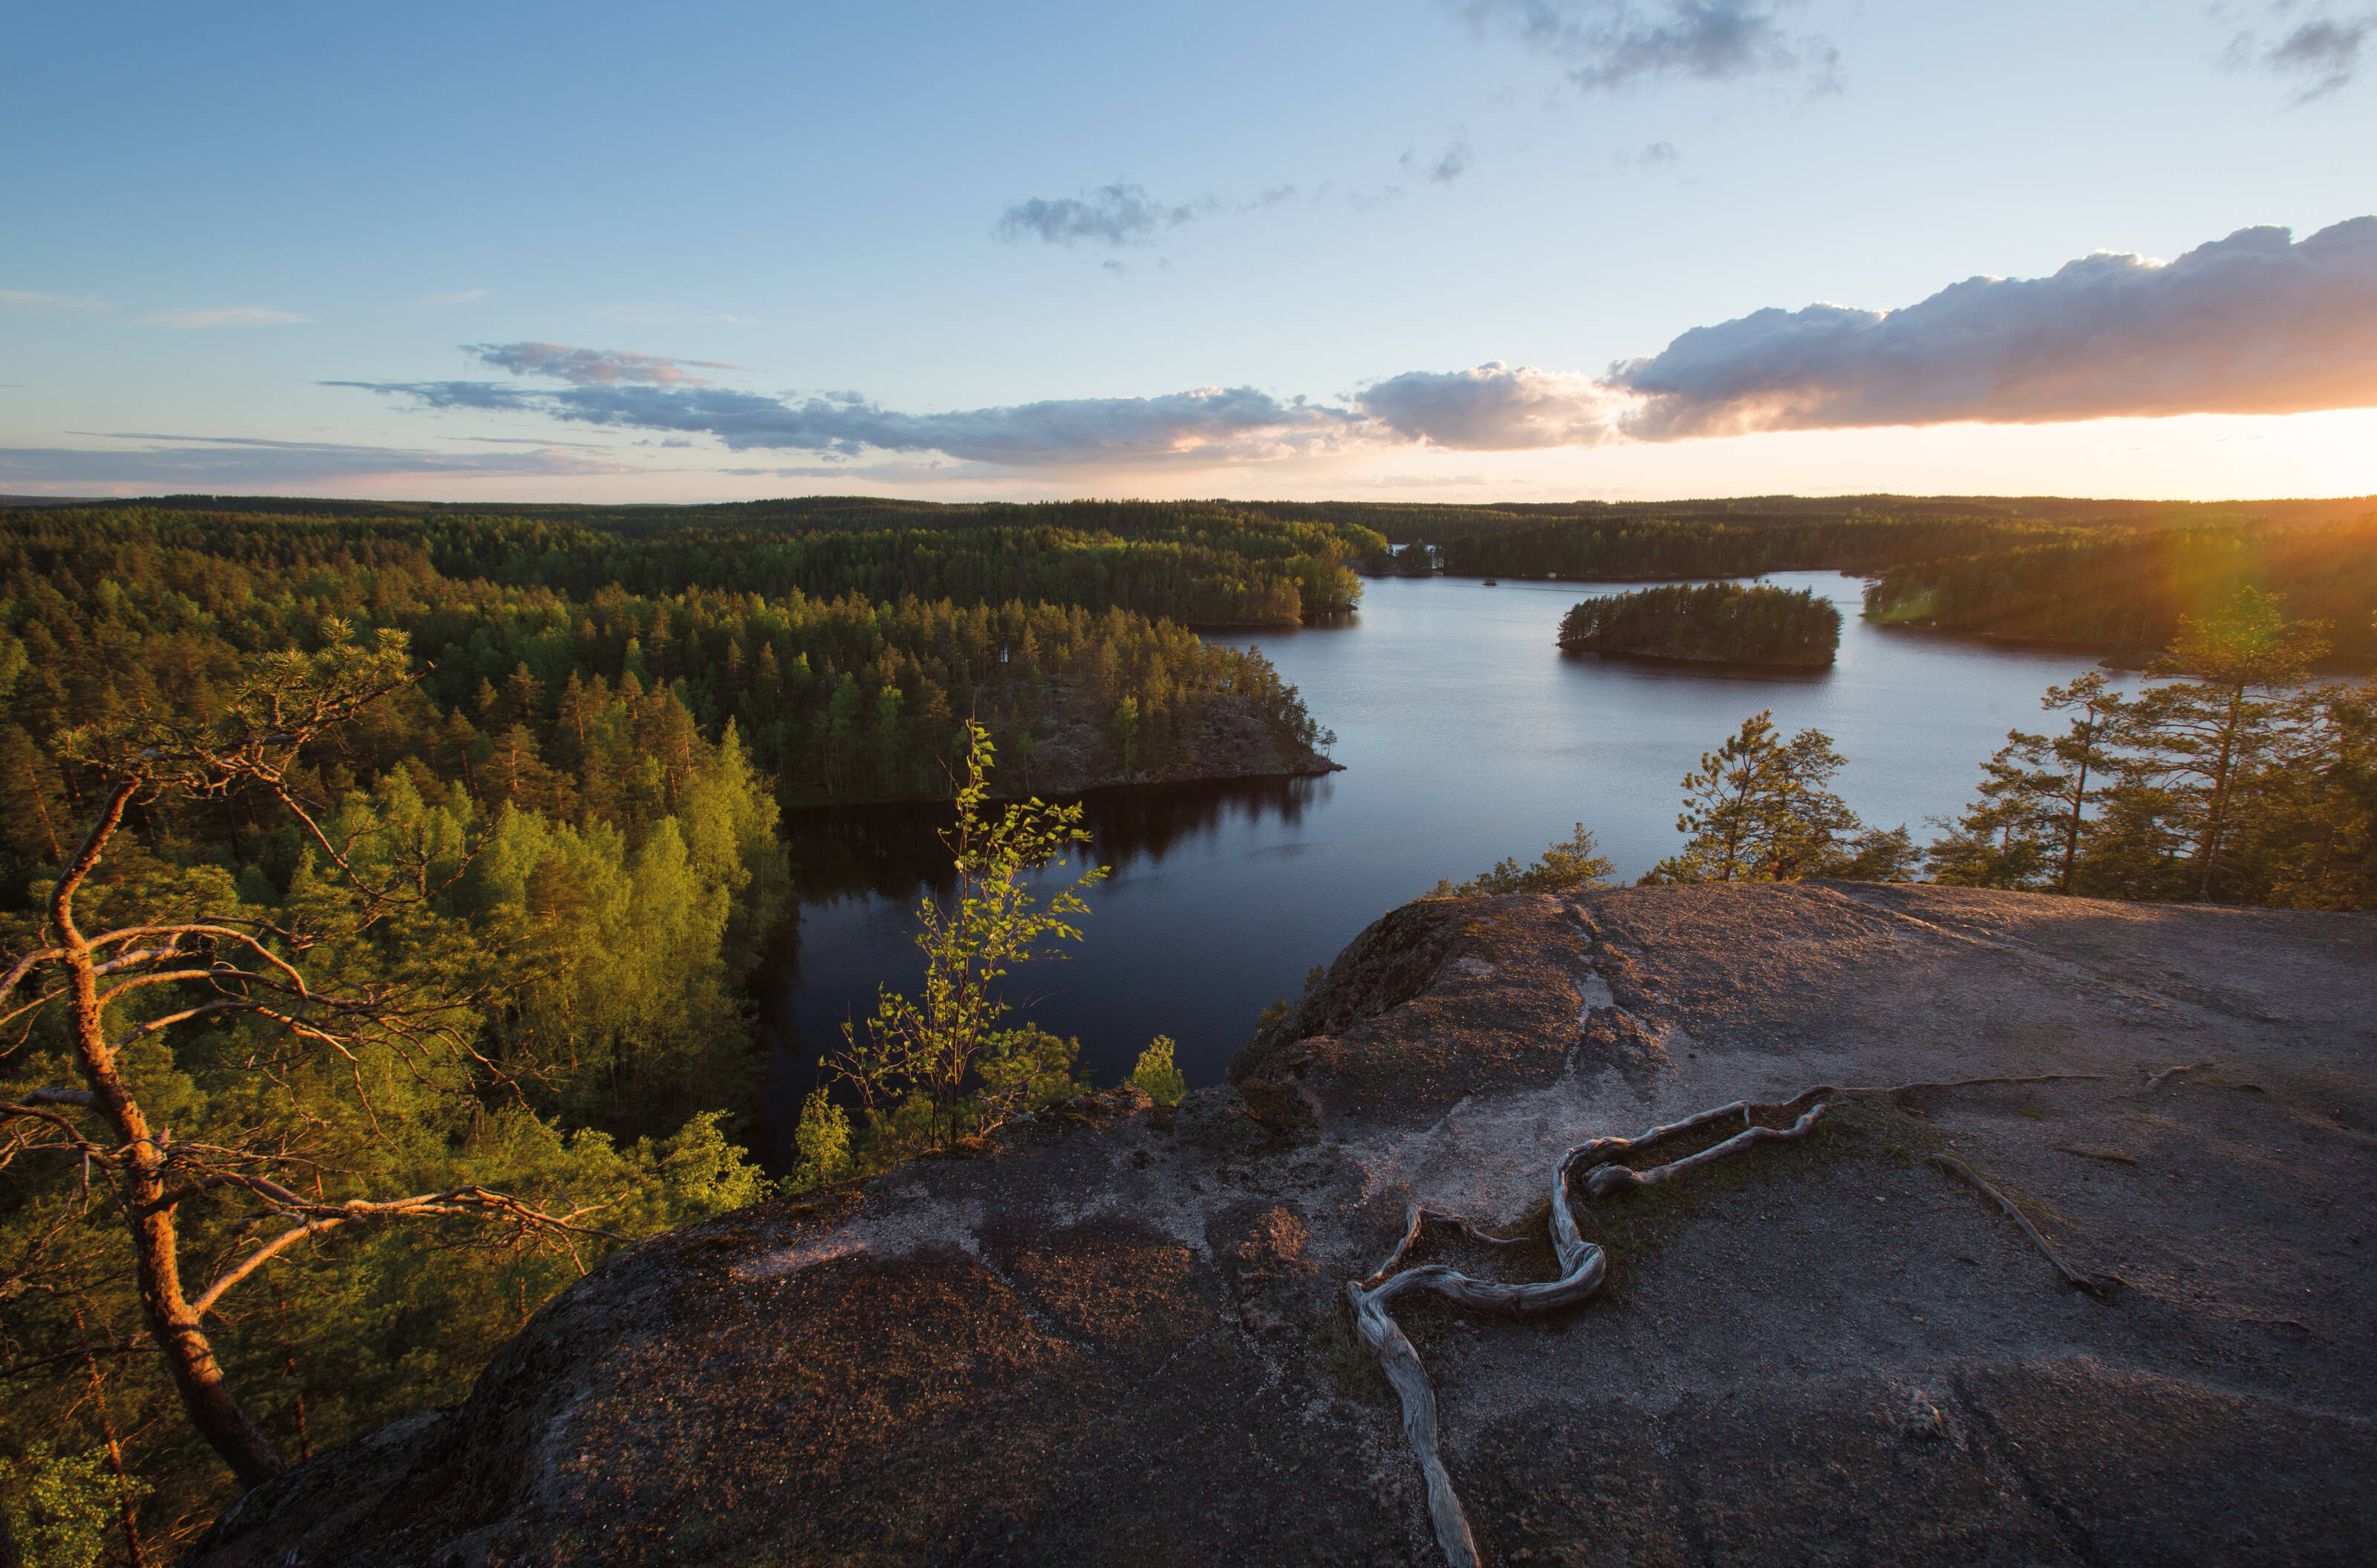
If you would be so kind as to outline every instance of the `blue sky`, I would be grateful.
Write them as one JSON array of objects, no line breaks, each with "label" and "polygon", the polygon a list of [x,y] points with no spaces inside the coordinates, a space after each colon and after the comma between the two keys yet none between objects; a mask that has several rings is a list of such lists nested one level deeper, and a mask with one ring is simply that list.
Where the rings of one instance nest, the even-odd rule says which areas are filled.
[{"label": "blue sky", "polygon": [[775,6],[41,7],[16,23],[0,105],[9,159],[0,242],[0,493],[136,494],[176,490],[599,501],[869,491],[943,498],[1132,494],[1485,500],[1875,490],[2208,497],[2377,492],[2377,15],[2363,4],[1862,6],[1817,0],[1392,0],[1364,6]]}]

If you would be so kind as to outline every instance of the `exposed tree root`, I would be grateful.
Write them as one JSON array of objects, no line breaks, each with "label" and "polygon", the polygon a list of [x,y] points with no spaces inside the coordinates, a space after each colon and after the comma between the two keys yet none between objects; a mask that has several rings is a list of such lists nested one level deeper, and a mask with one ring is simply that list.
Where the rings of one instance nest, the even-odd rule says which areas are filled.
[{"label": "exposed tree root", "polygon": [[2137,1157],[2124,1152],[2108,1148],[2096,1148],[2060,1143],[2050,1145],[2061,1152],[2090,1158],[2134,1167],[2141,1163]]},{"label": "exposed tree root", "polygon": [[[1657,1184],[1762,1143],[1797,1142],[1812,1130],[1828,1107],[1826,1096],[2102,1080],[2104,1074],[2042,1074],[1877,1086],[1816,1086],[1777,1105],[1738,1101],[1649,1130],[1636,1138],[1604,1137],[1570,1148],[1556,1161],[1551,1176],[1549,1232],[1561,1274],[1550,1281],[1518,1283],[1479,1280],[1444,1264],[1401,1266],[1431,1216],[1452,1225],[1471,1239],[1499,1246],[1518,1245],[1530,1238],[1494,1236],[1456,1216],[1409,1207],[1404,1233],[1392,1253],[1366,1278],[1345,1287],[1356,1328],[1401,1399],[1405,1434],[1424,1475],[1434,1533],[1451,1568],[1476,1568],[1477,1552],[1472,1530],[1439,1452],[1437,1408],[1430,1382],[1415,1349],[1386,1308],[1396,1297],[1411,1290],[1430,1291],[1462,1306],[1523,1319],[1583,1303],[1598,1290],[1607,1275],[1603,1248],[1582,1238],[1571,1204],[1571,1176],[1581,1167],[1588,1200]],[[1639,1171],[1619,1162],[1679,1135],[1738,1120],[1742,1131],[1692,1155]],[[2072,1271],[2017,1210],[1961,1161],[1936,1156],[2004,1207],[2072,1284],[2101,1296],[2106,1284]],[[1792,1119],[1785,1126],[1762,1125],[1759,1114]]]},{"label": "exposed tree root", "polygon": [[2084,1275],[2070,1265],[2016,1205],[1963,1160],[1945,1154],[1933,1154],[1933,1162],[1969,1183],[2012,1217],[2068,1284],[2101,1300],[2108,1300],[2123,1284],[2117,1277]]},{"label": "exposed tree root", "polygon": [[2174,1066],[2146,1076],[2140,1094],[2149,1094],[2173,1077],[2209,1069],[2216,1064],[2208,1061],[2186,1065]]}]

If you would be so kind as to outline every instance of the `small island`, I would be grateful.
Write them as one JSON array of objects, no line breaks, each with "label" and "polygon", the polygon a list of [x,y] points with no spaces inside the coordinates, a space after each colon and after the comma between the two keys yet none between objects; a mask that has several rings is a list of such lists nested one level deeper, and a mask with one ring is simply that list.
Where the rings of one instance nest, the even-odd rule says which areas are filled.
[{"label": "small island", "polygon": [[1700,586],[1677,584],[1589,599],[1577,604],[1563,619],[1558,639],[1561,649],[1652,658],[1754,665],[1823,668],[1834,663],[1843,624],[1839,608],[1809,590],[1791,591],[1770,586],[1714,582]]}]

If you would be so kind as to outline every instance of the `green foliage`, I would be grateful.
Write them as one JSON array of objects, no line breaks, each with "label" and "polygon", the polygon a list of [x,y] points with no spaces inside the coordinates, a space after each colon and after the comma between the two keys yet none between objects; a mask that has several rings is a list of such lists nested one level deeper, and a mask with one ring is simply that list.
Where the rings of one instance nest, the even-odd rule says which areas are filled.
[{"label": "green foliage", "polygon": [[2276,599],[2245,587],[2212,616],[2182,617],[2170,652],[2153,668],[2154,685],[2125,700],[2095,673],[2046,694],[2045,707],[2075,713],[2066,735],[2050,739],[2016,732],[1987,766],[1977,799],[1928,851],[1940,880],[2108,896],[2342,909],[2377,907],[2377,685],[2310,684],[2306,670],[2327,645],[2323,625],[2287,620]]},{"label": "green foliage", "polygon": [[1070,1072],[1080,1047],[1030,1025],[1000,1026],[1009,1011],[997,984],[1014,964],[1062,955],[1051,944],[1082,937],[1072,918],[1090,911],[1083,891],[1105,878],[1107,868],[1093,867],[1044,902],[1026,887],[1023,877],[1088,842],[1081,806],[1049,806],[1036,799],[1009,807],[996,820],[985,820],[995,747],[985,727],[967,724],[966,783],[957,791],[954,824],[941,835],[953,856],[957,884],[946,906],[927,894],[917,903],[915,940],[927,961],[921,1001],[880,987],[876,1012],[863,1024],[844,1024],[844,1049],[828,1060],[829,1071],[854,1090],[869,1112],[874,1157],[884,1160],[985,1131],[1022,1110],[1077,1093]]},{"label": "green foliage", "polygon": [[852,1127],[847,1112],[831,1101],[826,1086],[819,1085],[806,1098],[794,1133],[795,1165],[783,1182],[784,1190],[798,1193],[842,1179],[853,1172]]},{"label": "green foliage", "polygon": [[2101,673],[2088,672],[2066,687],[2051,687],[2041,700],[2042,709],[2073,714],[2065,734],[2052,737],[2012,730],[2007,744],[1987,761],[1977,797],[1927,851],[1935,880],[1952,885],[2072,891],[2089,806],[2103,800],[2120,777],[2115,746],[2128,711],[2125,700]]},{"label": "green foliage", "polygon": [[1714,582],[1701,586],[1673,585],[1585,600],[1574,605],[1562,620],[1558,640],[1562,648],[1638,655],[1763,664],[1829,665],[1834,660],[1843,622],[1839,609],[1810,590],[1788,591],[1770,586]]},{"label": "green foliage", "polygon": [[1175,1105],[1187,1094],[1186,1079],[1175,1064],[1175,1042],[1167,1035],[1158,1035],[1140,1056],[1129,1079],[1129,1083],[1144,1091],[1160,1106]]},{"label": "green foliage", "polygon": [[1579,822],[1569,841],[1554,841],[1533,865],[1522,868],[1514,858],[1506,858],[1487,871],[1456,885],[1448,879],[1439,881],[1424,897],[1462,897],[1516,892],[1554,892],[1599,889],[1611,885],[1615,865],[1599,850],[1594,834]]},{"label": "green foliage", "polygon": [[2252,517],[2191,516],[2168,527],[2142,530],[2086,531],[1985,547],[1978,542],[1932,559],[1893,566],[1866,592],[1869,616],[2008,636],[2110,644],[2123,663],[2147,663],[2192,620],[2200,625],[2249,587],[2283,598],[2307,618],[2333,621],[2337,652],[2362,658],[2377,654],[2371,610],[2377,607],[2377,512],[2305,527]]},{"label": "green foliage", "polygon": [[[98,722],[53,734],[54,753],[0,733],[0,781],[65,812],[64,787],[80,783],[86,804],[60,819],[59,841],[79,843],[91,809],[90,759],[125,756],[167,789],[142,803],[141,837],[120,832],[77,897],[82,928],[181,921],[258,934],[256,959],[323,998],[365,998],[364,1013],[317,1012],[308,1029],[221,1008],[244,993],[184,979],[125,994],[109,1009],[120,1078],[196,1179],[220,1157],[234,1171],[296,1181],[317,1204],[388,1203],[413,1194],[485,1189],[593,1229],[496,1233],[459,1210],[393,1223],[341,1222],[221,1294],[204,1322],[230,1388],[281,1453],[293,1458],[465,1393],[486,1357],[535,1307],[619,1243],[753,1201],[761,1176],[731,1134],[759,1066],[738,987],[751,952],[790,894],[772,798],[728,725],[715,744],[696,733],[672,692],[632,699],[609,722],[667,742],[611,815],[558,816],[440,773],[436,712],[405,684],[400,632],[359,639],[331,621],[308,648],[231,658],[219,683],[141,706],[93,701]],[[121,1215],[67,1147],[25,1137],[48,1124],[14,1120],[1,1140],[0,1243],[19,1286],[0,1311],[0,1364],[36,1363],[17,1389],[25,1421],[0,1439],[18,1502],[24,1477],[121,1432],[149,1550],[166,1550],[226,1502],[222,1465],[194,1435],[158,1355],[56,1358],[78,1345],[138,1343],[147,1332]],[[237,1188],[177,1203],[174,1223],[193,1293],[286,1220],[257,1227]],[[78,1078],[55,1008],[33,1011],[0,1052],[0,1102]],[[308,741],[312,714],[393,688],[359,715]],[[210,748],[257,761],[245,784],[203,762]],[[17,842],[30,861],[56,864],[47,830]],[[34,940],[31,921],[9,918],[16,948]]]},{"label": "green foliage", "polygon": [[[82,1568],[100,1560],[124,1505],[124,1494],[102,1450],[80,1454],[60,1454],[45,1441],[27,1442],[21,1454],[0,1464],[0,1543],[19,1568]],[[134,1502],[148,1490],[134,1478],[125,1482]]]},{"label": "green foliage", "polygon": [[[968,712],[992,727],[1010,754],[1075,718],[1106,729],[1127,698],[1135,707],[1136,769],[1155,777],[1188,765],[1200,715],[1219,697],[1238,697],[1291,739],[1318,734],[1301,702],[1260,653],[1206,643],[1180,621],[1283,624],[1350,603],[1358,583],[1342,564],[1377,539],[1364,529],[1279,522],[1207,508],[1074,509],[1064,517],[1138,531],[1076,549],[1053,513],[1009,507],[997,526],[941,526],[901,534],[650,528],[651,518],[603,530],[532,518],[338,518],[58,509],[0,515],[0,649],[21,648],[29,660],[9,699],[13,716],[44,752],[58,730],[137,709],[200,718],[214,711],[244,652],[312,643],[323,616],[402,631],[435,672],[376,729],[353,767],[366,773],[406,755],[482,800],[503,799],[565,819],[644,815],[685,776],[689,737],[717,735],[729,720],[781,800],[936,796],[949,787],[940,766]],[[0,791],[27,789],[0,736]]]},{"label": "green foliage", "polygon": [[1716,752],[1703,752],[1699,768],[1684,776],[1685,805],[1677,827],[1690,837],[1683,851],[1660,862],[1642,880],[1646,883],[1800,880],[1811,876],[1840,875],[1863,856],[1869,864],[1890,862],[1895,846],[1891,835],[1867,836],[1860,821],[1827,786],[1845,761],[1822,732],[1804,729],[1786,742],[1775,730],[1769,711],[1751,716]]}]

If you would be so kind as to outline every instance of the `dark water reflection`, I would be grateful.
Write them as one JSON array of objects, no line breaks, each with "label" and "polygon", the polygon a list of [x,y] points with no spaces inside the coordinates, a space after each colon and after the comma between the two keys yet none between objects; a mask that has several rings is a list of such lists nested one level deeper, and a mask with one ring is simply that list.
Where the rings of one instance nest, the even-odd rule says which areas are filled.
[{"label": "dark water reflection", "polygon": [[[1009,992],[1041,1024],[1082,1040],[1084,1067],[1100,1083],[1117,1080],[1153,1034],[1173,1035],[1191,1083],[1213,1083],[1266,1000],[1298,990],[1307,968],[1332,956],[1367,923],[1444,877],[1468,876],[1508,855],[1530,857],[1580,819],[1595,830],[1625,875],[1636,875],[1676,846],[1677,781],[1748,714],[1771,706],[1782,726],[1824,728],[1850,760],[1838,787],[1867,820],[1925,830],[1923,818],[1955,810],[2009,726],[2037,727],[2038,693],[2090,666],[2090,656],[1882,629],[1857,621],[1858,583],[1828,574],[1797,573],[1770,580],[1830,594],[1849,616],[1837,665],[1828,672],[1721,671],[1559,652],[1553,632],[1571,603],[1616,585],[1388,580],[1368,583],[1363,611],[1335,626],[1226,638],[1261,647],[1341,740],[1332,753],[1348,770],[1332,776],[1097,792],[1086,800],[1097,862],[1113,867],[1073,960],[1017,971]],[[878,981],[912,989],[922,971],[907,913],[922,893],[947,890],[946,855],[935,838],[947,807],[899,806],[806,812],[786,822],[804,898],[803,916],[758,981],[776,1052],[770,1119],[788,1129],[819,1049],[839,1041],[841,1021],[869,1011]]]}]

